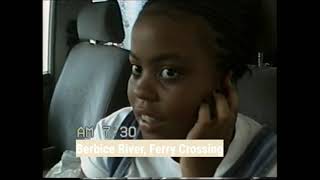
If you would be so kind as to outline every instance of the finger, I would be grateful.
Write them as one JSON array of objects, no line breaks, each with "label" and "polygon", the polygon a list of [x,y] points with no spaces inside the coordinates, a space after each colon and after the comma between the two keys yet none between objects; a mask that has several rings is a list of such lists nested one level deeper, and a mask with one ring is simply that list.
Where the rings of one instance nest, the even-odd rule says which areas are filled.
[{"label": "finger", "polygon": [[230,107],[231,112],[236,113],[238,112],[239,104],[239,99],[237,90],[235,86],[231,81],[231,75],[227,77],[226,80],[225,84],[226,90],[227,101]]},{"label": "finger", "polygon": [[198,116],[198,121],[196,122],[201,123],[209,123],[210,121],[210,108],[208,104],[206,103],[202,103],[204,104],[201,104],[199,109]]},{"label": "finger", "polygon": [[204,103],[205,104],[201,104],[198,113],[198,117],[197,121],[190,131],[187,136],[187,139],[197,139],[203,133],[203,129],[207,128],[208,127],[208,123],[210,123],[209,106],[208,104]]},{"label": "finger", "polygon": [[217,122],[220,123],[224,123],[228,120],[231,119],[231,111],[229,105],[225,96],[224,95],[220,93],[214,92],[214,96],[216,100],[216,112]]}]

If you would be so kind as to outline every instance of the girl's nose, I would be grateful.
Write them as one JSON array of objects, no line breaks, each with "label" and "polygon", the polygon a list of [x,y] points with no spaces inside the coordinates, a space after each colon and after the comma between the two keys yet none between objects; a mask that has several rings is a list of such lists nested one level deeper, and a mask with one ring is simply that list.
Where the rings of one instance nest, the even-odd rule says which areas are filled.
[{"label": "girl's nose", "polygon": [[136,97],[142,100],[152,102],[156,101],[158,96],[157,95],[156,87],[155,82],[156,81],[146,74],[144,75],[143,75],[138,79],[136,81],[133,91]]}]

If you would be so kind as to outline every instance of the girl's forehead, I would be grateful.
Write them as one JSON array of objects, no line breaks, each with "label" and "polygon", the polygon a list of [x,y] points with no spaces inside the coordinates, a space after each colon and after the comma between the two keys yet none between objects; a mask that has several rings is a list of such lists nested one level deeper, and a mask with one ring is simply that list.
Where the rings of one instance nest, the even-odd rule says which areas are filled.
[{"label": "girl's forehead", "polygon": [[196,24],[200,25],[208,26],[208,24],[204,17],[201,16],[187,11],[176,9],[167,9],[159,8],[161,9],[155,8],[149,8],[145,10],[140,13],[138,20],[149,18],[147,19],[156,19],[158,20],[159,18],[165,20],[169,20],[173,22],[173,23],[182,24]]},{"label": "girl's forehead", "polygon": [[191,43],[196,43],[196,41],[202,41],[204,36],[206,40],[215,33],[212,31],[208,24],[203,18],[195,16],[188,14],[165,14],[156,12],[156,13],[152,12],[143,14],[137,21],[134,26],[133,31],[133,36],[143,36],[147,37],[147,35],[152,35],[156,37],[167,39],[173,40],[181,38],[193,42]]},{"label": "girl's forehead", "polygon": [[148,16],[140,21],[136,24],[133,30],[132,37],[132,50],[139,49],[148,50],[152,49],[152,51],[158,51],[169,50],[174,51],[178,49],[189,49],[200,42],[196,42],[198,34],[193,26],[189,23],[175,23],[169,19],[163,16]]},{"label": "girl's forehead", "polygon": [[[173,19],[167,15],[156,13],[147,13],[140,17],[133,28],[132,35],[131,47],[134,52],[139,55],[142,54],[149,54],[152,52],[158,53],[161,52],[179,53],[187,55],[195,56],[199,56],[200,52],[203,56],[210,54],[215,51],[213,46],[209,47],[208,43],[208,39],[214,38],[212,33],[215,33],[209,29],[206,23],[201,18],[194,16],[186,15],[185,17],[181,16],[176,16],[178,17]],[[210,42],[214,42],[214,40]]]}]

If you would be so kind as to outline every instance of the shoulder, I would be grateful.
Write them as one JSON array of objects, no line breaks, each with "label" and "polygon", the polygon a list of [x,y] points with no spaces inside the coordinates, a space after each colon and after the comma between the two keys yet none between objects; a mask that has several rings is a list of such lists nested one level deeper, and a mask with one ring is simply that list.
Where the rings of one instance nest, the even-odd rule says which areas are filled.
[{"label": "shoulder", "polygon": [[116,111],[108,116],[102,119],[97,123],[94,134],[94,138],[97,139],[109,139],[109,138],[106,133],[104,133],[106,128],[108,128],[110,130],[116,130],[118,127],[126,117],[132,110],[132,107],[126,107]]},{"label": "shoulder", "polygon": [[243,114],[239,113],[238,114],[237,120],[236,127],[237,125],[237,130],[241,131],[242,130],[244,129],[252,131],[251,133],[254,134],[259,130],[260,130],[261,127],[262,129],[262,125],[253,119]]},{"label": "shoulder", "polygon": [[215,176],[221,176],[239,159],[246,149],[254,137],[259,131],[262,127],[263,126],[251,118],[243,114],[238,113],[238,114],[235,126],[235,135],[224,158],[218,167]]},{"label": "shoulder", "polygon": [[97,124],[97,126],[100,125],[98,126],[105,125],[112,125],[115,121],[124,119],[129,113],[131,110],[132,112],[132,107],[125,107],[123,108],[118,110],[114,112],[108,116],[100,120]]},{"label": "shoulder", "polygon": [[261,131],[262,125],[251,118],[243,114],[239,113],[238,114],[238,115],[235,126],[235,129],[236,133],[233,142],[236,146],[238,151],[238,153],[242,153],[257,133],[258,133],[260,129]]},{"label": "shoulder", "polygon": [[[81,167],[82,171],[86,177],[91,178],[103,178],[108,177],[109,173],[109,169],[107,164],[106,157],[81,157]],[[94,135],[93,139],[100,140],[109,139],[107,131],[105,131],[106,126],[107,127],[115,127],[118,125],[116,124],[121,124],[122,122],[128,114],[132,111],[132,107],[126,107],[117,111],[102,119],[98,122],[94,131]]]},{"label": "shoulder", "polygon": [[[274,137],[276,136],[270,135],[274,133],[269,133],[268,128],[263,128],[265,127],[251,118],[242,114],[238,114],[237,120],[235,126],[235,136],[230,145],[227,153],[225,157],[219,166],[216,175],[220,176],[223,174],[229,174],[238,173],[237,168],[243,167],[241,172],[250,172],[266,174],[271,177],[276,175],[276,159],[274,159],[276,153],[276,149],[273,149],[276,144]],[[256,169],[263,166],[263,169]]]}]

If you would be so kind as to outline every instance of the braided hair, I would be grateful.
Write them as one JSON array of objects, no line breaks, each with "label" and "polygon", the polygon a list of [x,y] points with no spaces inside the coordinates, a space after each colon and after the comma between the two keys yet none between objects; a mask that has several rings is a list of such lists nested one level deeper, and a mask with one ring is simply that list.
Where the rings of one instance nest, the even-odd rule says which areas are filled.
[{"label": "braided hair", "polygon": [[230,0],[153,0],[148,0],[143,7],[138,17],[138,19],[152,6],[162,10],[158,12],[170,16],[170,11],[181,11],[204,18],[211,29],[221,35],[214,40],[223,51],[219,51],[216,56],[221,60],[217,65],[223,72],[227,72],[231,70],[233,75],[232,79],[236,81],[242,77],[248,70],[249,72],[248,64],[252,63],[255,56],[255,45],[256,21],[254,14],[256,5],[248,2],[237,0],[238,1]]}]

